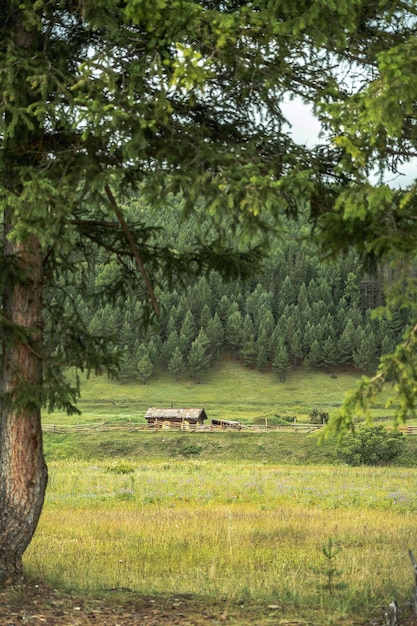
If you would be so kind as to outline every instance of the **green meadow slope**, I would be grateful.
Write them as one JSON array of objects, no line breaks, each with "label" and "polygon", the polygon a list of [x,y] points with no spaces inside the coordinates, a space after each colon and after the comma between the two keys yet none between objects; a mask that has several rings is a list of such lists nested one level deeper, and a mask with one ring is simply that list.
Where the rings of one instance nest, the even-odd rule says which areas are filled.
[{"label": "green meadow slope", "polygon": [[[314,409],[324,410],[332,415],[340,405],[346,392],[355,386],[359,376],[356,371],[332,371],[328,373],[301,368],[292,371],[284,384],[280,383],[272,372],[265,373],[243,367],[238,361],[230,359],[223,361],[210,371],[199,385],[186,378],[175,380],[167,374],[153,375],[146,385],[137,382],[123,383],[103,377],[81,378],[81,398],[77,404],[83,415],[66,416],[63,412],[44,416],[44,422],[61,424],[109,421],[115,422],[124,421],[143,422],[146,409],[151,406],[170,407],[204,407],[209,418],[235,419],[248,424],[279,416],[295,418],[300,422],[308,422],[310,412]],[[375,417],[388,416],[389,412],[382,403],[375,406]]]},{"label": "green meadow slope", "polygon": [[[354,386],[358,376],[349,372],[325,373],[301,369],[294,371],[285,383],[279,383],[273,375],[243,368],[239,363],[230,360],[222,363],[218,369],[212,370],[202,384],[195,384],[185,379],[176,382],[166,376],[154,377],[145,385],[138,383],[123,384],[105,377],[93,377],[82,381],[82,395],[79,404],[81,415],[66,416],[62,412],[44,416],[45,426],[54,424],[57,432],[44,432],[45,449],[48,460],[125,458],[138,459],[179,459],[183,458],[256,461],[265,464],[338,464],[337,441],[329,440],[319,445],[315,434],[296,432],[195,432],[102,430],[100,426],[135,425],[143,423],[146,409],[151,406],[204,406],[209,419],[216,417],[238,420],[245,424],[263,424],[290,418],[304,423],[309,421],[309,413],[314,409],[326,411],[332,416],[342,401],[344,393]],[[396,463],[408,466],[417,465],[417,437],[409,436],[404,451]],[[374,408],[375,419],[390,415],[381,403]],[[86,430],[64,429],[77,424]]]}]

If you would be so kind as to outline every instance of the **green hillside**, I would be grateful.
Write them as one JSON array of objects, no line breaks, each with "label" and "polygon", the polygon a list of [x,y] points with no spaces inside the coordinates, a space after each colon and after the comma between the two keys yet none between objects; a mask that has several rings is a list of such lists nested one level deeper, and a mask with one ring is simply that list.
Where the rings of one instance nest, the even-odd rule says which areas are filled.
[{"label": "green hillside", "polygon": [[[139,382],[123,383],[103,377],[90,377],[81,381],[81,398],[78,405],[82,415],[68,416],[60,411],[44,417],[44,423],[86,423],[104,421],[124,421],[143,422],[146,409],[152,406],[171,407],[204,407],[210,419],[216,417],[239,420],[243,423],[252,423],[280,416],[294,417],[300,422],[309,422],[309,412],[315,408],[327,411],[331,416],[341,404],[344,394],[354,387],[359,376],[355,373],[333,371],[329,373],[299,368],[293,371],[284,383],[280,383],[274,373],[265,373],[243,367],[240,363],[232,360],[222,360],[208,375],[201,384],[197,384],[186,378],[175,381],[166,373],[152,377],[145,386]],[[375,417],[388,415],[389,411],[381,404],[375,407]]]},{"label": "green hillside", "polygon": [[[262,463],[337,463],[336,442],[328,441],[318,447],[316,436],[292,432],[255,432],[193,433],[156,431],[102,431],[99,425],[136,424],[145,423],[144,414],[149,406],[176,407],[204,406],[209,420],[214,417],[240,420],[242,424],[269,423],[285,417],[295,419],[300,423],[309,422],[309,412],[316,408],[334,414],[342,400],[343,394],[354,386],[358,377],[353,373],[341,372],[328,374],[297,368],[284,383],[278,383],[274,375],[245,368],[230,360],[222,362],[200,385],[185,379],[175,383],[165,375],[153,378],[146,384],[125,384],[102,377],[85,378],[81,384],[80,415],[68,416],[60,412],[44,416],[44,425],[55,424],[57,432],[65,425],[86,425],[86,431],[45,433],[45,447],[48,460],[72,458],[89,459],[111,458],[156,459],[174,459],[189,458],[256,461]],[[417,438],[407,437],[407,447],[398,463],[415,465]],[[381,403],[374,408],[374,419],[390,415]]]}]

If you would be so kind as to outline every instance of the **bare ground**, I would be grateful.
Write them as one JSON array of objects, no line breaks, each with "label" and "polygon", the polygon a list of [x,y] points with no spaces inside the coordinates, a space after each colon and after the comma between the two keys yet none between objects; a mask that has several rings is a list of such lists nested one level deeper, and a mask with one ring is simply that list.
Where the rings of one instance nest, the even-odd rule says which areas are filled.
[{"label": "bare ground", "polygon": [[[190,595],[148,596],[116,590],[102,593],[102,597],[74,594],[31,582],[0,591],[0,626],[169,626],[210,626],[227,624],[229,626],[294,626],[309,625],[316,626],[326,624],[356,626],[365,622],[352,618],[334,619],[312,608],[298,609],[278,604],[244,603],[240,602],[232,603],[225,600],[208,599]],[[377,622],[373,622],[373,626],[377,626]]]}]

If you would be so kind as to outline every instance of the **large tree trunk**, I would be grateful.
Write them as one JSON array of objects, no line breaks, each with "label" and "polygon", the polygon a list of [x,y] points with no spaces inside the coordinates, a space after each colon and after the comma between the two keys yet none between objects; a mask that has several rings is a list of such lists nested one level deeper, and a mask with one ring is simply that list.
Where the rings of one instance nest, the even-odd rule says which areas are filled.
[{"label": "large tree trunk", "polygon": [[47,469],[43,454],[40,412],[42,380],[42,259],[39,243],[35,236],[31,236],[22,243],[7,239],[8,227],[5,223],[4,236],[4,248],[6,259],[14,264],[13,278],[5,285],[3,295],[3,349],[0,385],[1,394],[0,417],[0,585],[15,581],[22,576],[22,556],[34,534],[42,508],[47,481]]},{"label": "large tree trunk", "polygon": [[[4,209],[3,244],[4,284],[0,285],[2,293],[2,357],[0,375],[0,585],[14,581],[22,576],[22,556],[34,534],[42,509],[47,481],[47,469],[43,454],[41,423],[42,388],[43,280],[42,252],[39,240],[29,222],[16,238],[13,234],[14,226],[23,224],[17,209],[11,206]],[[12,203],[23,192],[25,172],[37,167],[42,155],[32,147],[42,145],[42,131],[35,116],[30,119],[30,106],[36,94],[32,94],[26,59],[34,59],[40,48],[40,30],[25,23],[24,5],[10,15],[9,26],[20,54],[14,73],[20,108],[27,107],[26,116],[13,121],[12,114],[6,111],[6,122],[12,129],[4,138],[2,156],[2,187],[8,191]]]}]

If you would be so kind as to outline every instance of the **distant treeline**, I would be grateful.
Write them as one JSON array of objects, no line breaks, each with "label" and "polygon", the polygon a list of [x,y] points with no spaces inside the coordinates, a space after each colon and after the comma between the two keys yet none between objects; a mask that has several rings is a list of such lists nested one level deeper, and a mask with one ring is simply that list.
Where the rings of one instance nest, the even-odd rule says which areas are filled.
[{"label": "distant treeline", "polygon": [[[284,381],[290,369],[302,365],[327,369],[338,366],[353,366],[362,371],[372,371],[376,366],[380,355],[392,351],[401,338],[407,322],[406,314],[399,310],[388,319],[371,317],[371,310],[384,304],[383,285],[389,278],[388,269],[380,269],[372,276],[365,274],[357,257],[353,254],[330,263],[319,259],[305,227],[289,225],[285,239],[276,239],[272,244],[261,271],[248,280],[234,280],[225,284],[216,272],[188,280],[186,285],[164,285],[155,275],[156,293],[162,310],[159,319],[147,329],[143,322],[143,301],[145,297],[138,274],[138,290],[101,307],[97,298],[87,297],[109,288],[114,277],[110,260],[91,251],[86,272],[89,276],[85,297],[71,297],[71,289],[67,286],[67,304],[93,334],[104,337],[122,352],[121,373],[123,379],[137,378],[145,382],[155,371],[168,370],[174,377],[189,376],[198,382],[223,354],[234,354],[245,366],[262,370],[272,369],[280,381]],[[180,249],[196,237],[201,225],[184,225],[175,211],[171,210],[154,218],[153,227],[163,226],[160,236],[169,239],[173,247]],[[59,339],[55,338],[56,347],[59,351]],[[152,236],[158,239],[157,229]],[[143,219],[143,210],[137,210]]]}]

